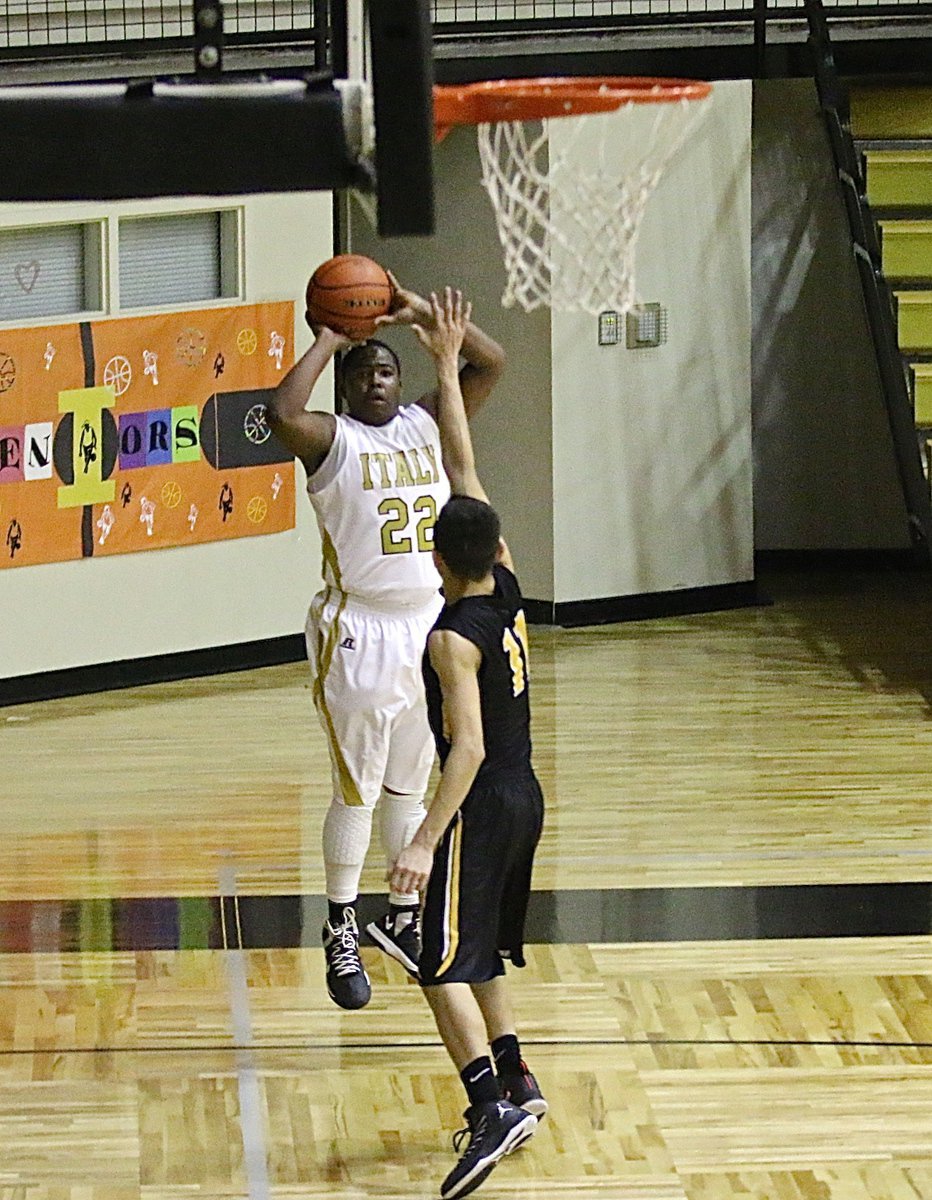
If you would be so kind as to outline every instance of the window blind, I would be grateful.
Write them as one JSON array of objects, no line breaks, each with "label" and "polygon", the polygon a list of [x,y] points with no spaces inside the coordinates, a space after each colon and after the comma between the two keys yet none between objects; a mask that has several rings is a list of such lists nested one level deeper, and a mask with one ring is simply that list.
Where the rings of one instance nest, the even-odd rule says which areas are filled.
[{"label": "window blind", "polygon": [[99,262],[100,228],[95,224],[69,224],[0,230],[0,322],[102,311]]},{"label": "window blind", "polygon": [[235,294],[235,273],[224,269],[224,258],[235,257],[235,230],[220,211],[153,217],[120,219],[118,233],[120,308],[150,307],[211,300]]}]

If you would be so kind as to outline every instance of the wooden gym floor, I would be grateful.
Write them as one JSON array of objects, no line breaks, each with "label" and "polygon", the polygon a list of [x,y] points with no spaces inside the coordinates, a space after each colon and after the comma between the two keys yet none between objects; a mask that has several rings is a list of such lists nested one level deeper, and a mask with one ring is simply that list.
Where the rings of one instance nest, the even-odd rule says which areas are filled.
[{"label": "wooden gym floor", "polygon": [[[760,586],[775,602],[757,608],[571,631],[532,629],[536,758],[550,808],[535,880],[528,970],[512,974],[526,1054],[553,1106],[532,1142],[497,1168],[479,1196],[631,1200],[927,1200],[932,1194],[932,836],[932,580],[916,573],[764,575]],[[0,1200],[431,1198],[453,1160],[449,1134],[460,1126],[463,1099],[417,988],[373,949],[364,950],[375,992],[369,1008],[350,1015],[327,1000],[318,938],[324,909],[319,843],[330,778],[302,664],[0,710]],[[384,890],[374,846],[363,889]]]}]

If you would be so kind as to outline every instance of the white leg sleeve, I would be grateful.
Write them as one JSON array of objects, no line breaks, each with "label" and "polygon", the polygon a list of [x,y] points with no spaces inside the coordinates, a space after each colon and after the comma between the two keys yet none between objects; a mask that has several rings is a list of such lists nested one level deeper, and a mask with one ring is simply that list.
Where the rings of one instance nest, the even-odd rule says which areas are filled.
[{"label": "white leg sleeve", "polygon": [[[377,808],[380,814],[380,833],[387,868],[391,869],[402,849],[409,844],[425,816],[424,793],[393,793],[383,787]],[[416,893],[405,894],[390,891],[390,904],[414,904],[419,900]]]},{"label": "white leg sleeve", "polygon": [[336,903],[349,903],[356,899],[361,875],[370,840],[373,809],[363,806],[347,806],[334,797],[328,810],[323,826],[323,851],[327,897]]}]

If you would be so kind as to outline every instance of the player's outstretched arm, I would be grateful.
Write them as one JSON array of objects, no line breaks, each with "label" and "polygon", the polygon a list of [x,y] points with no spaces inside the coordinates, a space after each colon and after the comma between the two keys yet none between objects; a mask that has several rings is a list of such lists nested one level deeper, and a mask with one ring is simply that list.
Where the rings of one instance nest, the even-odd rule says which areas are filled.
[{"label": "player's outstretched arm", "polygon": [[317,331],[314,343],[295,364],[272,393],[267,412],[269,425],[281,442],[301,460],[310,475],[316,470],[332,445],[336,427],[335,419],[332,414],[320,411],[307,411],[305,407],[324,370],[336,352],[352,344],[349,339],[325,327]]},{"label": "player's outstretched arm", "polygon": [[[435,293],[431,295],[432,323],[429,327],[415,326],[418,338],[433,354],[437,368],[438,380],[436,418],[440,435],[443,464],[454,494],[465,495],[489,503],[488,497],[477,473],[473,446],[459,381],[456,372],[458,334],[469,315],[469,305],[463,301],[462,293],[446,288],[442,304]],[[501,539],[498,561],[514,572],[512,556],[505,541]]]},{"label": "player's outstretched arm", "polygon": [[458,369],[458,356],[469,320],[470,306],[463,298],[461,292],[446,288],[442,300],[433,292],[430,298],[430,321],[413,326],[418,338],[434,359],[438,380],[435,415],[439,429],[444,468],[454,494],[467,495],[487,502],[487,497],[476,472],[474,454]]},{"label": "player's outstretched arm", "polygon": [[[467,320],[460,352],[467,361],[459,371],[459,375],[467,417],[471,419],[488,397],[504,370],[506,356],[500,344],[472,322]],[[402,287],[392,273],[387,272],[395,290],[391,314],[376,319],[376,325],[403,324],[427,327],[433,319],[430,301],[413,291]],[[436,416],[437,392],[435,388],[423,396],[416,402]]]},{"label": "player's outstretched arm", "polygon": [[451,746],[438,786],[425,817],[409,845],[402,851],[389,875],[392,889],[423,892],[429,876],[437,844],[467,795],[485,756],[478,675],[482,659],[481,652],[475,644],[451,630],[436,630],[429,635],[427,647],[431,663],[439,678],[443,699],[443,705]]}]

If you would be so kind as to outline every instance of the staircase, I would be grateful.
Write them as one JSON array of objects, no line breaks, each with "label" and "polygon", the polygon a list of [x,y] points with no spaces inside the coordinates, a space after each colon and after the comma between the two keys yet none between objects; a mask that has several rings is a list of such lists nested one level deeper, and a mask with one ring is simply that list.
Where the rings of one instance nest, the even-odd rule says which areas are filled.
[{"label": "staircase", "polygon": [[898,342],[908,376],[917,433],[927,482],[932,489],[932,87],[854,87],[850,94],[851,130],[864,164],[867,198],[878,227],[882,269],[895,301]]}]

